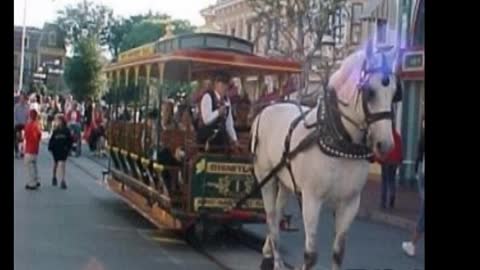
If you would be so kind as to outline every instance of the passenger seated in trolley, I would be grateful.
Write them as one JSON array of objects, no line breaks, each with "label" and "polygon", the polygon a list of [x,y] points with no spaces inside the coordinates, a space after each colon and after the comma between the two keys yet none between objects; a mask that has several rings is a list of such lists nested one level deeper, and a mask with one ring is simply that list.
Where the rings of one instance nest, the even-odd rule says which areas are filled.
[{"label": "passenger seated in trolley", "polygon": [[230,84],[231,79],[230,75],[224,72],[217,72],[214,76],[213,85],[213,89],[208,89],[202,96],[200,104],[200,115],[198,123],[197,139],[197,143],[205,147],[203,150],[214,152],[223,152],[231,145],[238,149],[239,147],[237,136],[234,126],[230,100],[227,94],[227,90]]}]

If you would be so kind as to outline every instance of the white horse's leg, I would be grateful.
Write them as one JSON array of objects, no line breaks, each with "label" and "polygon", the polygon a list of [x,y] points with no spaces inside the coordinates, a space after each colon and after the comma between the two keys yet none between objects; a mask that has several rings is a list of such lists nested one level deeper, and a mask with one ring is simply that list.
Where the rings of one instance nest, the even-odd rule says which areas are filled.
[{"label": "white horse's leg", "polygon": [[271,265],[272,257],[273,255],[274,269],[283,269],[283,263],[281,259],[278,246],[280,214],[277,211],[277,207],[276,203],[277,199],[279,186],[277,179],[273,179],[261,189],[262,194],[268,227],[269,231],[262,251],[264,257],[261,268],[264,269],[271,269]]},{"label": "white horse's leg", "polygon": [[276,204],[276,210],[278,214],[279,218],[279,224],[284,217],[285,211],[285,207],[288,201],[288,196],[290,195],[290,191],[288,189],[284,184],[279,181],[279,186]]},{"label": "white horse's leg", "polygon": [[[288,190],[279,180],[278,182],[278,190],[276,202],[276,214],[277,212],[279,216],[283,213],[288,197]],[[267,234],[267,238],[262,249],[262,252],[265,258],[273,258],[273,252],[271,248],[269,237]],[[273,180],[271,181],[277,181],[277,179]]]},{"label": "white horse's leg", "polygon": [[332,270],[340,270],[343,261],[346,243],[346,234],[356,215],[358,211],[360,203],[360,195],[358,195],[349,201],[340,203],[336,208],[335,223],[335,237],[333,245],[333,257]]},{"label": "white horse's leg", "polygon": [[305,232],[305,244],[304,261],[303,270],[308,270],[312,269],[316,263],[317,256],[316,247],[316,237],[318,229],[319,219],[320,214],[323,201],[319,199],[312,193],[308,191],[304,190],[302,196],[302,210]]}]

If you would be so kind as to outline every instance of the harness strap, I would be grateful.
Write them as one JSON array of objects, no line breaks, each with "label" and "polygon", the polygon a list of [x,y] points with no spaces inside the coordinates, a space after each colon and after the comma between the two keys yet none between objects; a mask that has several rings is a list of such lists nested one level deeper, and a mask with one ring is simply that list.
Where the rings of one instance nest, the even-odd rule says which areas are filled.
[{"label": "harness strap", "polygon": [[294,191],[299,207],[301,211],[302,209],[302,205],[297,188],[296,182],[292,171],[290,160],[287,160],[286,166],[287,170],[288,171],[293,184]]},{"label": "harness strap", "polygon": [[[255,194],[257,194],[265,184],[285,166],[287,158],[291,160],[291,159],[295,158],[298,154],[306,149],[316,142],[316,138],[318,135],[319,131],[315,130],[308,135],[290,152],[282,158],[272,170],[263,178],[259,184],[255,186],[253,190],[238,201],[235,204],[234,208],[239,208],[243,204],[250,198]],[[256,178],[254,169],[252,167],[252,173],[254,178]],[[258,181],[255,182],[258,183]]]},{"label": "harness strap", "polygon": [[288,154],[290,150],[290,143],[292,134],[294,130],[300,122],[302,119],[303,121],[306,114],[305,112],[305,115],[299,106],[300,113],[301,113],[290,125],[287,135],[285,139],[284,147],[284,151],[282,155],[282,159],[285,159],[285,162],[287,170],[288,171],[293,185],[294,193],[297,198],[299,205],[300,209],[302,209],[302,206],[299,198],[298,195],[297,185],[292,171],[291,164],[291,160],[288,156]]}]

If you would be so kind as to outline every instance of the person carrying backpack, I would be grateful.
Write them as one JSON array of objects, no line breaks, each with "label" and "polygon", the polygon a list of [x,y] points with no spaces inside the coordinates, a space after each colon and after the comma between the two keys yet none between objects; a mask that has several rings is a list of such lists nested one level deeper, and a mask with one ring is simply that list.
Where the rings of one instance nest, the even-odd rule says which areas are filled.
[{"label": "person carrying backpack", "polygon": [[60,187],[65,190],[67,187],[65,180],[66,168],[66,161],[70,152],[72,145],[73,141],[70,130],[68,129],[66,121],[63,115],[59,114],[55,118],[55,127],[50,138],[48,149],[52,154],[54,161],[52,183],[53,187],[57,185],[57,169],[61,182]]}]

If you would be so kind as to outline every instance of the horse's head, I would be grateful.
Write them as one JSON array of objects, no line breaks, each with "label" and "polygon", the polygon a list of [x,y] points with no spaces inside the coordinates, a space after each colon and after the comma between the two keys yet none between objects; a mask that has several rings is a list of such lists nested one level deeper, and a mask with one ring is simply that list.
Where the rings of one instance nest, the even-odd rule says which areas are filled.
[{"label": "horse's head", "polygon": [[336,90],[339,98],[344,103],[347,111],[350,110],[349,114],[366,128],[368,133],[368,140],[377,154],[383,155],[389,152],[393,146],[392,123],[393,119],[392,104],[397,93],[399,91],[394,62],[396,58],[397,52],[391,49],[374,51],[370,41],[364,50],[360,51],[348,57],[342,64],[341,68],[332,77],[329,84]]}]

